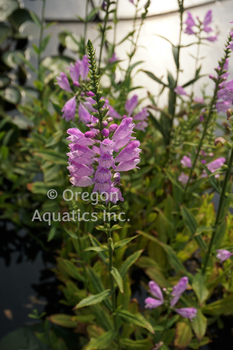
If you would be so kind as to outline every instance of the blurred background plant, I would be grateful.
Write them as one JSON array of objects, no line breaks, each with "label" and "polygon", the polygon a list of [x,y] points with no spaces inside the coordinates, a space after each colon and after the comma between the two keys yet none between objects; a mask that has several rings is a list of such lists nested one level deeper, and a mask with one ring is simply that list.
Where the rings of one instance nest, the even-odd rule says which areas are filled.
[{"label": "blurred background plant", "polygon": [[[201,72],[199,49],[207,41],[213,42],[218,37],[210,35],[211,12],[207,13],[202,22],[186,14],[183,0],[177,1],[180,18],[180,30],[176,44],[169,42],[174,60],[175,75],[168,70],[166,81],[153,67],[140,68],[144,61],[137,60],[138,43],[151,1],[129,1],[135,13],[132,30],[118,41],[118,1],[104,1],[98,6],[87,0],[85,6],[85,18],[78,17],[83,24],[83,36],[65,29],[58,34],[59,42],[57,55],[47,57],[45,53],[50,44],[51,36],[48,32],[56,23],[45,21],[47,1],[43,0],[41,17],[22,7],[22,3],[15,0],[1,0],[0,25],[1,65],[0,85],[1,193],[1,226],[2,230],[0,254],[9,266],[12,252],[18,252],[18,263],[26,258],[32,261],[42,252],[44,265],[40,283],[34,287],[38,299],[47,301],[40,315],[35,309],[30,316],[36,324],[15,331],[13,345],[11,333],[0,342],[0,350],[13,349],[18,345],[31,349],[38,343],[41,349],[138,349],[201,348],[212,342],[210,349],[220,348],[213,336],[217,328],[223,329],[227,315],[232,323],[233,297],[231,258],[221,264],[216,258],[216,250],[222,248],[232,251],[232,214],[227,210],[231,207],[232,197],[220,201],[221,207],[219,219],[215,221],[217,203],[212,200],[219,194],[224,198],[231,192],[230,165],[223,167],[229,152],[224,141],[214,142],[220,129],[225,139],[230,142],[230,133],[225,114],[223,123],[215,108],[223,74],[227,74],[226,60],[229,59],[231,36],[219,56],[223,55],[212,81]],[[61,110],[72,94],[54,84],[56,77],[70,65],[85,56],[89,22],[96,24],[99,46],[96,56],[103,94],[108,101],[109,114],[117,125],[124,114],[131,114],[136,124],[136,134],[142,149],[140,167],[124,174],[121,179],[124,200],[119,208],[129,220],[119,227],[113,227],[114,263],[123,283],[116,290],[119,340],[114,332],[111,300],[105,292],[110,287],[107,269],[106,234],[97,227],[102,224],[101,206],[95,208],[90,201],[65,201],[61,193],[67,188],[77,192],[88,191],[91,195],[91,188],[71,188],[67,167],[67,129],[77,127],[84,133],[88,130],[77,107],[74,120],[66,121]],[[165,305],[146,312],[144,300],[148,295],[148,281],[153,280],[162,288],[168,289],[176,285],[183,275],[189,278],[188,289],[179,301],[182,307],[196,307],[197,315],[193,322],[171,313],[168,318]],[[44,220],[31,221],[36,209],[42,215],[49,212],[62,215],[73,210],[82,213],[100,210],[97,222],[80,221],[78,227],[74,222],[52,221],[51,226]],[[198,47],[194,63],[195,77],[180,84],[182,72],[181,55],[193,45]],[[138,73],[149,76],[159,87],[159,94],[149,91],[147,96],[140,94],[141,87],[133,84]],[[204,85],[200,96],[196,98],[194,86],[202,77],[209,83],[216,82],[213,98]],[[182,45],[183,35],[196,35],[197,41]],[[119,48],[127,43],[127,61],[118,56]],[[54,188],[58,194],[56,200],[47,199],[47,192]],[[160,95],[167,93],[168,100],[165,106],[159,106]],[[88,111],[88,100],[80,94],[80,100]],[[96,295],[95,302],[86,301],[91,294]],[[33,32],[37,33],[38,41],[31,37]],[[84,265],[89,283],[85,280]],[[203,40],[200,33],[207,33]]]}]

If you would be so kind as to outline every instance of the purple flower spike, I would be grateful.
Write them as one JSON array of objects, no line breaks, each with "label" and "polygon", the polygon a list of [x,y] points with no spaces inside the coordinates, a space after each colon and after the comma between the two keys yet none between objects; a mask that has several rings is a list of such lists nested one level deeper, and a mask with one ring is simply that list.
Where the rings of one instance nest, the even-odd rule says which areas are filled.
[{"label": "purple flower spike", "polygon": [[178,85],[177,86],[174,90],[177,95],[186,95],[188,94],[184,91],[183,87],[182,87]]},{"label": "purple flower spike", "polygon": [[60,88],[68,92],[72,92],[72,90],[71,90],[67,76],[65,73],[61,72],[60,74],[60,78],[58,75],[57,80],[58,81],[54,84],[59,85]]},{"label": "purple flower spike", "polygon": [[84,122],[86,124],[91,122],[91,116],[89,112],[87,110],[82,104],[81,102],[79,105],[78,111],[79,115],[79,117],[80,121]]},{"label": "purple flower spike", "polygon": [[70,121],[72,119],[74,120],[76,109],[77,104],[76,103],[76,98],[74,95],[74,97],[68,100],[64,106],[61,111],[64,112],[62,118],[65,118],[66,121]]},{"label": "purple flower spike", "polygon": [[197,315],[197,309],[191,307],[189,308],[175,309],[176,312],[180,315],[185,318],[189,318],[191,322],[192,320],[193,322],[193,317],[194,319]]},{"label": "purple flower spike", "polygon": [[233,253],[229,252],[230,251],[223,249],[219,249],[221,250],[216,250],[217,252],[218,253],[216,257],[219,259],[220,259],[220,261],[221,263],[226,260],[230,258],[233,254]]},{"label": "purple flower spike", "polygon": [[185,167],[191,168],[192,166],[191,159],[189,157],[185,156],[184,155],[181,161],[181,164]]},{"label": "purple flower spike", "polygon": [[163,304],[163,301],[161,300],[157,300],[153,298],[149,297],[145,299],[145,304],[146,302],[145,308],[151,309],[156,308]]},{"label": "purple flower spike", "polygon": [[173,291],[171,295],[174,297],[171,301],[171,307],[175,307],[174,306],[178,301],[182,293],[186,290],[188,282],[188,278],[186,277],[182,277],[184,278],[181,278],[177,285],[173,287]]},{"label": "purple flower spike", "polygon": [[136,95],[134,95],[131,99],[127,100],[125,105],[125,109],[128,113],[128,117],[130,117],[135,107],[137,106],[138,102],[138,96]]},{"label": "purple flower spike", "polygon": [[162,301],[163,301],[163,295],[161,290],[157,283],[153,282],[155,281],[150,281],[149,284],[150,292],[153,296]]},{"label": "purple flower spike", "polygon": [[82,80],[86,80],[89,70],[88,58],[87,55],[84,55],[80,63],[80,75],[82,79]]}]

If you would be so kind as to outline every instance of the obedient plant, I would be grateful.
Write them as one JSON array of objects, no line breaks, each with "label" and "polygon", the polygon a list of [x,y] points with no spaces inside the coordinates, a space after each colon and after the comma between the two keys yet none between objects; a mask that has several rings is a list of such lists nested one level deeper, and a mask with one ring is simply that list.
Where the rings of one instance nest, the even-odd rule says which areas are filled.
[{"label": "obedient plant", "polygon": [[[129,117],[124,118],[119,125],[112,124],[108,116],[108,108],[104,108],[105,101],[99,90],[99,82],[93,49],[90,42],[88,47],[90,70],[90,90],[93,95],[91,98],[93,102],[92,107],[94,111],[90,118],[84,116],[86,112],[84,108],[80,102],[79,114],[84,121],[89,123],[90,130],[83,134],[78,128],[73,128],[68,130],[69,137],[68,138],[71,142],[69,145],[70,149],[69,156],[69,169],[71,176],[70,180],[73,185],[81,187],[85,187],[94,184],[94,192],[104,193],[107,199],[115,203],[119,200],[123,201],[120,189],[116,186],[120,186],[120,172],[134,169],[140,160],[139,155],[140,151],[139,147],[140,143],[132,135],[134,126],[133,119]],[[130,116],[132,113],[132,105],[128,110]],[[96,164],[96,170],[92,167]],[[89,177],[94,174],[93,178]]]}]

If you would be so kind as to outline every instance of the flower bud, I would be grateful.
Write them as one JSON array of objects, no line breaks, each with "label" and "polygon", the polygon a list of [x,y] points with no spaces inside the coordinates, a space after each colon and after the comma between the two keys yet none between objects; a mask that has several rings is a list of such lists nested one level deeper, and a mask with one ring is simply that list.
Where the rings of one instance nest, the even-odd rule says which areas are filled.
[{"label": "flower bud", "polygon": [[86,138],[94,138],[96,134],[97,133],[90,131],[86,131],[88,132],[84,132],[86,133],[84,134]]},{"label": "flower bud", "polygon": [[116,124],[112,124],[111,126],[110,124],[109,131],[110,133],[114,131],[118,128],[118,125]]},{"label": "flower bud", "polygon": [[233,107],[232,109],[228,109],[226,113],[227,115],[227,120],[231,119],[230,118],[233,114]]},{"label": "flower bud", "polygon": [[216,147],[219,143],[222,145],[226,144],[227,142],[223,137],[219,137],[217,138],[216,138],[214,142],[215,144]]},{"label": "flower bud", "polygon": [[102,124],[104,127],[108,126],[108,122],[107,121],[103,121]]},{"label": "flower bud", "polygon": [[108,137],[109,135],[109,130],[105,128],[105,129],[102,130],[102,134],[104,137]]},{"label": "flower bud", "polygon": [[112,117],[108,117],[107,120],[108,122],[112,122],[113,120],[113,118]]}]

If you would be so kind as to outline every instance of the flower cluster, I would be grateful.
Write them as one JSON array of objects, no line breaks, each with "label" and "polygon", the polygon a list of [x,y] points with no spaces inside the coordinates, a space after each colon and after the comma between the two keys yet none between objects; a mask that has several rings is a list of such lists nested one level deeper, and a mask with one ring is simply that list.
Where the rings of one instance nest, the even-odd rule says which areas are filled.
[{"label": "flower cluster", "polygon": [[[180,96],[188,96],[188,95],[182,86],[179,85],[178,84],[174,90],[175,93]],[[196,103],[200,104],[204,104],[204,100],[203,97],[196,97],[192,100]]]},{"label": "flower cluster", "polygon": [[[220,89],[217,94],[218,100],[218,101],[216,104],[216,108],[218,112],[222,112],[221,111],[225,113],[233,104],[233,79],[227,82],[224,81],[219,85]],[[228,63],[228,59],[227,59],[225,64],[224,65],[225,73],[221,75],[222,80],[223,79],[227,79],[227,77],[229,74],[227,71],[229,66]]]},{"label": "flower cluster", "polygon": [[[145,299],[146,306],[144,307],[151,309],[155,308],[165,303],[163,296],[163,294],[160,288],[154,281],[149,281],[150,293],[156,298],[153,298],[149,297]],[[172,308],[176,305],[180,298],[183,292],[186,290],[188,282],[188,278],[186,277],[182,277],[184,278],[181,278],[177,285],[173,287],[173,290],[171,294],[172,298],[170,301],[170,307]],[[197,311],[195,308],[190,307],[188,308],[174,309],[178,314],[185,318],[189,318],[191,321],[196,317]]]},{"label": "flower cluster", "polygon": [[[185,31],[186,34],[191,35],[196,35],[200,33],[198,32],[204,31],[205,33],[209,33],[213,31],[211,27],[208,25],[212,23],[212,10],[209,10],[206,14],[204,19],[203,22],[197,17],[198,22],[196,23],[191,13],[189,12],[187,12],[188,16],[185,22],[186,26]],[[209,41],[213,42],[217,40],[217,33],[216,35],[203,38]],[[198,29],[198,31],[194,31],[194,28]]]},{"label": "flower cluster", "polygon": [[[223,166],[226,160],[224,157],[221,157],[207,164],[205,159],[203,159],[200,161],[204,164],[206,164],[207,169],[212,173],[213,173]],[[192,166],[191,158],[187,156],[183,156],[182,160],[181,158],[181,163],[183,167],[189,168],[193,167]],[[178,178],[178,180],[184,184],[186,184],[188,180],[188,175],[187,175],[182,172]],[[205,170],[203,170],[201,177],[207,177],[207,174]],[[207,156],[207,154],[206,153],[202,151],[201,153],[203,156]],[[221,175],[217,174],[216,173],[215,178],[217,178]],[[210,152],[209,156],[213,156],[212,152],[211,154]]]},{"label": "flower cluster", "polygon": [[[104,193],[107,201],[109,200],[115,203],[119,200],[124,201],[120,189],[114,186],[120,185],[120,172],[124,171],[128,171],[136,167],[140,160],[139,156],[140,150],[139,148],[140,142],[136,140],[132,136],[134,125],[130,117],[122,120],[120,125],[113,124],[102,130],[105,139],[101,141],[96,138],[99,134],[99,129],[89,131],[84,134],[77,128],[72,128],[67,131],[69,135],[68,140],[72,142],[69,145],[71,151],[67,154],[69,157],[69,164],[68,168],[71,176],[70,182],[75,186],[84,187],[95,184],[93,192]],[[93,167],[95,163],[97,165],[96,172]],[[119,153],[114,157],[112,152]],[[112,133],[111,138],[107,137]],[[94,174],[93,178],[89,177]],[[115,132],[113,133],[114,128]]]},{"label": "flower cluster", "polygon": [[[70,76],[73,83],[73,86],[80,87],[81,87],[82,83],[86,81],[87,79],[88,74],[89,70],[88,63],[88,59],[86,55],[84,55],[82,59],[83,60],[77,60],[75,64],[75,65],[71,63],[69,68],[68,68],[70,72]],[[75,96],[68,100],[64,106],[62,110],[63,114],[62,118],[65,118],[67,122],[68,121],[72,119],[74,120],[75,115],[77,106],[76,98],[76,94]],[[69,81],[67,76],[64,72],[60,72],[60,78],[58,75],[56,84],[59,85],[60,88],[68,92],[72,93],[73,91],[70,86]]]},{"label": "flower cluster", "polygon": [[[84,133],[77,128],[73,128],[68,130],[70,145],[69,143],[70,151],[67,155],[69,156],[69,164],[68,168],[71,177],[70,181],[74,186],[85,187],[94,184],[94,192],[99,192],[101,196],[104,193],[104,200],[111,201],[115,203],[119,200],[124,201],[120,189],[115,186],[120,186],[120,172],[127,171],[135,168],[140,161],[139,154],[141,150],[139,148],[140,142],[136,140],[132,135],[135,124],[130,116],[126,117],[121,121],[120,125],[112,124],[113,118],[108,115],[108,109],[109,101],[103,97],[99,91],[99,77],[97,73],[94,50],[91,41],[88,45],[90,73],[90,91],[84,103],[79,103],[79,118],[91,129]],[[94,114],[92,116],[89,111]]]}]

